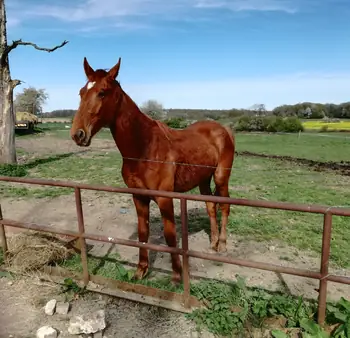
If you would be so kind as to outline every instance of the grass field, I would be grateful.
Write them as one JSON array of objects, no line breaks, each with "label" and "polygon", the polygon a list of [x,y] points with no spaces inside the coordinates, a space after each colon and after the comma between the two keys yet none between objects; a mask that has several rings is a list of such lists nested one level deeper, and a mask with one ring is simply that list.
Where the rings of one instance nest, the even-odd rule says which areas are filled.
[{"label": "grass field", "polygon": [[[314,160],[319,161],[350,161],[350,155],[345,151],[350,143],[350,134],[345,133],[317,134],[312,133],[292,134],[270,134],[238,133],[236,137],[237,151],[247,151],[270,155],[289,156]],[[62,123],[47,123],[41,126],[39,130],[49,133],[54,136],[61,139],[69,140],[69,129],[65,126],[70,126],[70,124]],[[112,140],[112,136],[108,129],[103,129],[96,137],[100,139]]]},{"label": "grass field", "polygon": [[[350,162],[350,139],[342,136],[334,137],[321,136],[317,134],[285,135],[250,134],[238,133],[236,137],[238,154],[236,157],[230,183],[230,193],[232,197],[238,197],[263,200],[296,202],[334,206],[350,206],[350,173],[341,173],[331,169],[317,171],[301,162],[275,158],[262,158],[240,154],[244,151],[259,154],[285,156],[323,162]],[[120,154],[115,150],[110,133],[106,130],[101,131],[91,144],[100,146],[85,154],[71,153],[72,142],[69,136],[69,131],[61,124],[52,123],[45,126],[41,133],[18,137],[18,155],[25,158],[19,166],[0,166],[0,175],[22,176],[53,179],[71,180],[88,183],[125,186],[120,171],[122,160]],[[286,255],[285,260],[301,260],[300,252],[308,251],[313,255],[319,254],[321,246],[322,224],[322,215],[317,215],[233,206],[228,227],[229,232],[247,240],[266,243],[274,243],[293,248],[293,257]],[[350,235],[349,219],[342,217],[333,217],[331,263],[334,268],[349,269]],[[0,193],[3,198],[26,199],[30,200],[42,198],[54,199],[72,193],[71,189],[38,188],[22,187],[16,185],[0,184]],[[199,216],[190,220],[190,232],[199,231],[208,225],[207,216]],[[100,274],[121,279],[125,278],[114,265],[101,265]],[[208,321],[207,326],[219,325],[211,331],[225,333],[226,328],[216,323],[220,318],[211,321],[214,314],[206,314],[210,317],[197,316],[196,320]],[[67,267],[77,271],[78,257],[64,264]],[[219,296],[215,285],[211,284],[205,290]],[[293,301],[283,298],[281,308],[286,309]],[[91,269],[100,265],[99,261],[90,259]],[[168,281],[158,284],[163,288],[168,288]],[[253,297],[248,301],[253,308],[256,301]],[[199,289],[194,289],[193,293],[197,295]],[[293,311],[299,305],[293,303]],[[191,193],[198,193],[198,189],[194,189]],[[267,300],[261,304],[266,305]]]}]

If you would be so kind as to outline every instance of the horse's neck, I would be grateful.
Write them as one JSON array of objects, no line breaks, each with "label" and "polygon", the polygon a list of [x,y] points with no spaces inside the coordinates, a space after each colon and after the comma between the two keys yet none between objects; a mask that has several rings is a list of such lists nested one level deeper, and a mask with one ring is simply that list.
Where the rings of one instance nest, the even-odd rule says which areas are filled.
[{"label": "horse's neck", "polygon": [[117,113],[116,114],[115,124],[111,127],[111,131],[116,144],[123,157],[134,157],[139,158],[144,152],[144,151],[151,139],[152,130],[156,125],[155,121],[151,119],[140,111],[138,107],[128,95],[125,92],[122,97],[122,101]]}]

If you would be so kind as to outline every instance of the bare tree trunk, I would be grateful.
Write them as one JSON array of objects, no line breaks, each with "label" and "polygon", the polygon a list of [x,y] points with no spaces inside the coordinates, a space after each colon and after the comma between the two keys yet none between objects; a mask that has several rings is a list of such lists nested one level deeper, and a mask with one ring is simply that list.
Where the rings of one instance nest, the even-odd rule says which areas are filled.
[{"label": "bare tree trunk", "polygon": [[67,44],[69,41],[64,41],[59,45],[52,48],[41,47],[32,42],[19,40],[12,41],[12,43],[8,46],[6,27],[6,17],[5,0],[0,0],[0,164],[13,164],[17,163],[16,155],[15,136],[15,115],[13,107],[13,90],[17,85],[21,84],[21,80],[11,80],[9,62],[9,53],[19,46],[30,46],[38,50],[51,53]]},{"label": "bare tree trunk", "polygon": [[11,80],[7,48],[6,16],[6,13],[4,0],[0,0],[0,163],[4,163],[13,164],[17,163],[15,140],[15,118],[13,108],[13,91],[14,87]]}]

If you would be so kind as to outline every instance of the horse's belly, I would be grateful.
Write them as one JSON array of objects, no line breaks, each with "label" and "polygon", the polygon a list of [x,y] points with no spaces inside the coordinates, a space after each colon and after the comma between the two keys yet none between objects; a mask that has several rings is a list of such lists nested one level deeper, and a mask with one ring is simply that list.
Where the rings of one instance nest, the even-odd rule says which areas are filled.
[{"label": "horse's belly", "polygon": [[177,192],[186,192],[193,189],[198,186],[202,182],[206,180],[214,174],[215,168],[208,167],[198,168],[193,168],[185,166],[177,168],[175,176],[174,185],[174,190]]}]

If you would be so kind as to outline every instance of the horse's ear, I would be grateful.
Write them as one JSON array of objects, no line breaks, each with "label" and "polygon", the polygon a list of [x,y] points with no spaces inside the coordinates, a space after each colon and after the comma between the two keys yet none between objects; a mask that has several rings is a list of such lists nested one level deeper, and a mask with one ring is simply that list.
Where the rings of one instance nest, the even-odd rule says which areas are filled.
[{"label": "horse's ear", "polygon": [[109,70],[108,74],[111,78],[116,79],[116,78],[118,75],[120,67],[121,62],[121,58],[119,58],[118,63],[113,67]]},{"label": "horse's ear", "polygon": [[91,67],[88,62],[85,56],[84,58],[84,70],[86,75],[89,80],[92,80],[93,76],[94,76],[95,72]]}]

